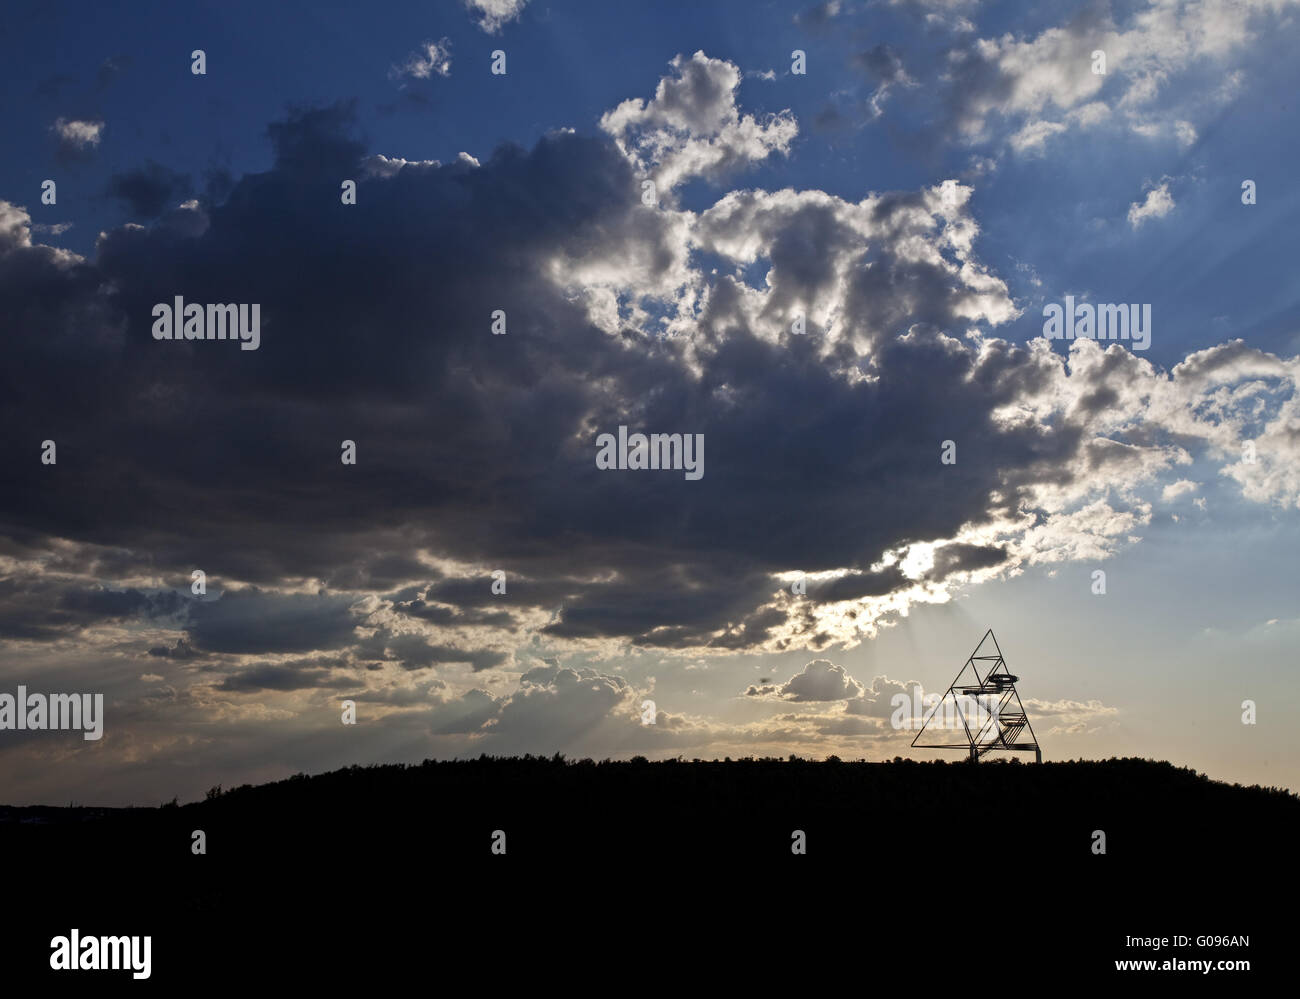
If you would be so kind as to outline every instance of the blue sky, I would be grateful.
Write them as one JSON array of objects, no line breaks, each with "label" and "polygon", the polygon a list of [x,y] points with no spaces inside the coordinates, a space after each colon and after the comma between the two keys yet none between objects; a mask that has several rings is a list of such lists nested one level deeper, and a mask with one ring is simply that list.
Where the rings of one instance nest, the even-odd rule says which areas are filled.
[{"label": "blue sky", "polygon": [[[7,15],[0,198],[8,273],[0,273],[3,334],[15,351],[6,410],[14,487],[0,514],[2,684],[107,690],[111,711],[102,745],[0,734],[0,799],[142,801],[346,763],[487,751],[704,757],[758,753],[889,757],[911,739],[886,727],[888,695],[912,683],[941,692],[988,626],[998,634],[1049,758],[1126,755],[1167,758],[1230,780],[1300,787],[1294,666],[1300,453],[1294,442],[1300,301],[1289,269],[1298,257],[1296,5],[1287,2],[985,3],[974,0],[694,4],[449,2],[430,4],[15,5]],[[667,478],[592,477],[589,435],[625,424],[705,434],[709,471],[693,490]],[[247,354],[150,338],[150,302],[261,301],[263,348]],[[1152,305],[1151,346],[1042,341],[1044,304],[1079,301]],[[361,439],[359,472],[339,482],[333,459],[340,439]],[[371,704],[356,732],[339,738],[338,702]],[[46,437],[62,447],[57,481],[31,459]],[[519,581],[502,602],[481,581],[497,566]],[[812,610],[787,594],[796,571],[810,573]],[[483,318],[503,307],[513,334],[494,339]],[[196,564],[213,580],[200,600],[186,582]],[[652,731],[637,722],[648,697],[664,717]],[[337,203],[345,177],[360,183],[355,207]],[[642,179],[657,181],[658,207],[639,205]],[[958,441],[957,466],[938,464],[942,440]],[[1242,700],[1258,702],[1258,725],[1240,723]],[[40,203],[44,179],[57,180],[57,204]],[[813,328],[802,341],[787,331],[796,314]],[[191,50],[205,51],[207,74],[190,73]]]},{"label": "blue sky", "polygon": [[[267,168],[271,153],[262,131],[288,108],[354,98],[372,150],[448,162],[463,150],[482,159],[503,142],[529,146],[549,130],[568,127],[591,135],[601,114],[659,77],[672,56],[700,49],[745,71],[738,102],[752,114],[790,109],[803,126],[789,155],[746,172],[744,184],[815,188],[850,199],[870,191],[907,190],[964,174],[973,156],[999,155],[997,143],[963,144],[943,130],[941,77],[949,52],[973,33],[924,29],[914,6],[848,3],[820,29],[799,29],[791,4],[720,3],[703,5],[530,4],[494,35],[479,30],[462,4],[393,5],[382,17],[367,17],[348,4],[139,4],[124,12],[83,4],[20,6],[9,31],[24,42],[7,68],[6,124],[35,155],[6,158],[0,177],[9,192],[29,189],[57,170],[49,119],[72,112],[108,122],[94,160],[77,168],[62,192],[60,220],[76,222],[61,244],[87,253],[99,229],[135,219],[101,194],[109,176],[151,160],[199,180],[214,170],[237,176]],[[1029,156],[1005,156],[977,185],[973,205],[982,226],[982,254],[1027,302],[1043,295],[1016,266],[1028,265],[1047,288],[1080,291],[1097,286],[1160,301],[1161,331],[1148,357],[1166,365],[1233,332],[1263,349],[1294,351],[1298,304],[1283,270],[1297,250],[1295,216],[1300,207],[1285,166],[1299,154],[1289,99],[1300,80],[1285,31],[1261,32],[1231,60],[1194,60],[1153,104],[1153,118],[1190,104],[1205,112],[1190,146],[1168,136],[1144,140],[1107,131],[1068,136]],[[1047,32],[1077,13],[1064,4],[952,4],[977,14],[979,39]],[[883,43],[904,54],[916,87],[898,88],[874,122],[858,107],[877,87],[853,58]],[[426,40],[450,39],[452,73],[408,88],[428,103],[407,106],[388,72]],[[1124,219],[1129,205],[1167,176],[1178,207],[1172,216],[1134,232]],[[1236,194],[1247,177],[1263,192],[1260,212],[1243,213]],[[1029,310],[1004,334],[1025,339],[1040,333],[1039,310]],[[210,53],[208,78],[185,76],[193,48]],[[790,53],[796,46],[808,53],[809,75],[790,75]],[[511,72],[487,75],[492,52],[505,45]],[[1232,70],[1243,73],[1231,99],[1211,100]],[[704,183],[684,203],[706,206],[718,186]],[[815,124],[830,107],[840,116],[836,126]]]}]

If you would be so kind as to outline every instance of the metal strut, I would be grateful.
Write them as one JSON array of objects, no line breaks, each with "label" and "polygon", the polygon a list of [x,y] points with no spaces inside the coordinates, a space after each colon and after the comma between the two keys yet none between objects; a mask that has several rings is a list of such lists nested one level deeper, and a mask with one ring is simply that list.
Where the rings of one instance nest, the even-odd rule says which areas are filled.
[{"label": "metal strut", "polygon": [[[966,749],[972,762],[992,751],[1034,751],[1036,762],[1041,763],[1041,750],[1016,688],[1020,678],[1007,670],[1005,660],[993,632],[989,629],[932,712],[927,717],[911,744],[915,748]],[[920,741],[932,729],[932,724],[950,699],[954,705],[956,718],[960,720],[966,742],[924,742]],[[988,695],[998,695],[998,700],[989,717],[972,732],[958,695],[977,706],[981,712],[987,710],[980,699]],[[979,664],[991,663],[989,672],[981,679]],[[987,642],[993,647],[982,653]],[[1027,730],[1028,741],[1020,741]],[[933,728],[947,728],[945,724]]]}]

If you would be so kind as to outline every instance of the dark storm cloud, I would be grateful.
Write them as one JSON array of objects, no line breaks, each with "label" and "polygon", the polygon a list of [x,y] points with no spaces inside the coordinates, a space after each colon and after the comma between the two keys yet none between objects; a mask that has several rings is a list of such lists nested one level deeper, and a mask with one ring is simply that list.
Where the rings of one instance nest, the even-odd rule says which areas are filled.
[{"label": "dark storm cloud", "polygon": [[116,173],[109,180],[107,191],[108,195],[123,202],[134,217],[145,219],[157,218],[172,202],[178,201],[189,195],[193,189],[189,175],[173,171],[157,163],[148,162],[143,167],[123,173]]},{"label": "dark storm cloud", "polygon": [[265,132],[272,145],[277,170],[287,173],[306,173],[317,176],[336,170],[348,170],[355,166],[365,151],[365,144],[349,134],[356,119],[356,101],[345,101],[322,107],[304,107],[293,110],[285,120],[270,123]]},{"label": "dark storm cloud", "polygon": [[928,575],[930,579],[941,580],[955,572],[965,572],[993,567],[1004,563],[1008,558],[1008,551],[999,547],[959,543],[940,547],[935,551],[934,564]]},{"label": "dark storm cloud", "polygon": [[404,582],[428,578],[436,572],[408,554],[395,552],[377,554],[360,558],[352,563],[338,568],[326,581],[327,585],[341,589],[387,589]]},{"label": "dark storm cloud", "polygon": [[[405,596],[395,612],[436,626],[507,625],[521,607],[551,609],[550,639],[618,638],[661,647],[742,649],[769,638],[785,613],[772,605],[778,571],[852,569],[821,600],[887,592],[899,579],[866,571],[886,549],[912,539],[941,538],[1019,499],[1013,468],[1068,456],[1078,440],[994,424],[988,415],[1040,374],[1020,351],[960,351],[939,336],[971,301],[942,264],[895,253],[883,235],[849,275],[850,335],[890,377],[864,381],[843,376],[860,361],[847,340],[823,356],[811,337],[773,343],[736,320],[740,289],[725,275],[714,284],[693,341],[603,333],[548,274],[635,245],[653,275],[669,273],[677,254],[665,216],[643,210],[633,170],[608,140],[551,134],[529,151],[505,145],[481,166],[404,167],[388,178],[367,175],[347,104],[297,113],[270,127],[273,168],[237,180],[225,201],[203,210],[175,209],[150,228],[122,227],[103,236],[95,259],[81,264],[26,242],[20,227],[0,229],[0,311],[33,335],[15,338],[0,380],[4,459],[12,474],[0,501],[3,524],[136,553],[167,580],[188,579],[191,569],[268,589],[306,578],[328,583],[320,596],[237,590],[191,605],[188,634],[195,650],[247,654],[339,649],[358,643],[346,590],[390,589],[434,577],[415,550],[507,570],[508,594],[492,595],[488,577],[448,576]],[[808,203],[769,224],[774,325],[783,305],[831,293],[835,255],[862,245],[826,205]],[[618,427],[705,434],[706,476],[690,483],[677,474],[599,471],[594,464],[594,435]],[[187,302],[260,302],[262,345],[249,353],[230,343],[152,340],[152,305],[182,295]],[[456,661],[487,669],[503,654],[456,643],[379,636],[361,654],[415,668]],[[922,205],[918,196],[896,196],[873,209],[882,233],[906,226]],[[959,434],[966,461],[941,467],[938,443]],[[358,180],[358,204],[340,204],[340,178]],[[58,465],[40,465],[38,443],[58,440]],[[340,441],[356,441],[357,465],[340,464]],[[494,309],[508,313],[508,335],[489,333]]]},{"label": "dark storm cloud", "polygon": [[182,637],[172,646],[165,646],[153,647],[148,650],[148,655],[155,657],[179,660],[188,660],[199,657],[197,653],[186,639]]},{"label": "dark storm cloud", "polygon": [[629,568],[625,580],[592,586],[571,605],[563,608],[559,620],[543,629],[544,633],[558,637],[620,636],[642,644],[677,647],[700,643],[721,622],[738,620],[774,589],[769,579],[761,573],[728,572],[720,566],[697,565],[688,567],[676,566],[657,571]]},{"label": "dark storm cloud", "polygon": [[11,578],[0,579],[0,637],[47,641],[63,637],[75,631],[85,619],[69,610],[58,608],[61,585],[53,582]]},{"label": "dark storm cloud", "polygon": [[426,668],[437,664],[468,663],[475,673],[501,664],[508,658],[504,653],[487,650],[467,650],[448,645],[430,643],[425,637],[413,634],[390,636],[385,643],[387,652],[401,661],[403,667],[410,670]]},{"label": "dark storm cloud", "polygon": [[897,589],[905,588],[911,583],[898,567],[895,565],[878,572],[849,573],[820,584],[808,585],[808,595],[817,599],[829,602],[851,600],[866,596],[880,596]]},{"label": "dark storm cloud", "polygon": [[391,628],[379,627],[370,635],[359,640],[351,651],[359,661],[375,663],[380,662],[396,662],[405,670],[420,670],[441,664],[468,664],[474,672],[501,665],[508,659],[506,653],[489,649],[466,648],[459,645],[438,643],[421,634],[410,632],[394,632]]},{"label": "dark storm cloud", "polygon": [[134,590],[120,591],[94,590],[70,590],[62,594],[60,601],[61,607],[95,616],[110,617],[120,617],[129,616],[143,609],[149,601],[145,595]]},{"label": "dark storm cloud", "polygon": [[438,625],[475,624],[512,629],[515,625],[515,618],[507,611],[485,611],[473,608],[461,608],[444,604],[428,603],[417,597],[409,600],[395,600],[393,607],[396,612]]},{"label": "dark storm cloud", "polygon": [[[103,342],[60,353],[57,335],[28,341],[35,367],[62,368],[81,404],[56,409],[15,377],[13,406],[35,405],[27,420],[43,436],[61,436],[65,455],[53,476],[21,482],[7,505],[26,511],[62,495],[41,517],[50,526],[80,522],[84,535],[139,540],[151,517],[150,502],[124,492],[124,467],[136,473],[141,497],[171,497],[178,511],[195,509],[208,489],[225,495],[205,527],[205,552],[177,535],[156,551],[178,569],[199,560],[230,575],[265,582],[295,570],[329,578],[340,563],[361,557],[361,536],[376,526],[362,512],[383,494],[387,518],[426,528],[445,517],[444,533],[472,552],[498,531],[472,508],[499,499],[516,536],[530,534],[525,484],[547,468],[591,393],[586,380],[612,362],[601,336],[533,273],[533,262],[557,234],[568,233],[580,251],[614,203],[630,211],[619,185],[631,175],[607,145],[573,138],[546,140],[531,154],[505,148],[483,173],[458,166],[361,184],[364,214],[338,204],[338,172],[357,173],[358,146],[322,129],[342,116],[337,113],[294,120],[272,130],[279,159],[272,173],[243,179],[200,239],[187,239],[161,227],[114,231],[102,245],[98,267],[61,267],[21,252],[6,271],[29,271],[22,308],[49,328],[85,327],[81,312],[104,307]],[[257,354],[223,351],[216,343],[158,343],[149,338],[150,306],[178,293],[193,301],[260,301],[267,334]],[[505,307],[513,318],[508,352],[487,339],[490,306]],[[99,501],[92,517],[67,489],[95,484]],[[339,465],[339,441],[357,439],[360,458],[355,470]],[[110,304],[88,286],[109,277],[119,290]],[[206,422],[221,429],[192,440],[186,424]],[[119,396],[136,400],[133,413],[113,404]]]},{"label": "dark storm cloud", "polygon": [[134,618],[162,619],[176,615],[183,609],[184,599],[170,591],[147,593],[132,589],[87,588],[79,582],[46,577],[12,576],[0,579],[0,636],[45,641],[73,636],[82,629],[93,625]]},{"label": "dark storm cloud", "polygon": [[223,593],[219,599],[194,602],[190,607],[188,630],[190,641],[202,651],[239,654],[256,653],[279,653],[340,648],[352,643],[357,620],[349,610],[350,598],[301,594],[272,594],[250,589]]},{"label": "dark storm cloud", "polygon": [[291,691],[321,687],[332,687],[347,679],[345,675],[307,661],[281,664],[260,663],[252,665],[228,676],[217,686],[218,690],[233,692],[279,691]]}]

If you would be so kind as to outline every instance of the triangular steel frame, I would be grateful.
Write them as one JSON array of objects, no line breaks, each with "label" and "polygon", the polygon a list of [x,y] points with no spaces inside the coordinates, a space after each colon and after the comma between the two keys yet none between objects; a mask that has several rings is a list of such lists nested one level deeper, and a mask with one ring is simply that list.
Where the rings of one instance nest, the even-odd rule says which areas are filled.
[{"label": "triangular steel frame", "polygon": [[[943,696],[928,715],[911,744],[913,748],[966,749],[972,762],[992,751],[1034,751],[1036,762],[1041,763],[1041,750],[1015,686],[1018,678],[1007,671],[1005,660],[993,632],[989,629]],[[966,742],[923,743],[918,742],[950,696],[966,737]],[[968,721],[962,706],[962,697],[973,698],[989,715],[981,723],[977,717]],[[984,708],[983,697],[997,697],[996,706]],[[980,654],[986,643],[991,641],[993,654]],[[975,681],[962,683],[962,677],[970,670]],[[991,663],[983,678],[980,674],[980,663]],[[1014,698],[1014,710],[1004,711]],[[1028,742],[1022,739],[1026,730],[1029,736]]]}]

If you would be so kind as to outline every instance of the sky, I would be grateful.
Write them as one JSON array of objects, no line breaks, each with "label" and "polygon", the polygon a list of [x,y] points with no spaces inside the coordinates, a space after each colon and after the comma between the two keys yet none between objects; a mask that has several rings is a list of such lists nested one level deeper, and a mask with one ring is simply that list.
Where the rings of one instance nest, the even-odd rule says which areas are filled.
[{"label": "sky", "polygon": [[[43,3],[11,3],[3,18],[0,187],[0,461],[0,803],[146,804],[346,765],[516,753],[594,757],[959,757],[915,748],[894,699],[942,694],[988,629],[995,632],[1047,761],[1131,755],[1170,760],[1223,780],[1299,789],[1296,563],[1300,550],[1300,295],[1289,271],[1300,250],[1296,185],[1299,7],[1285,0],[1038,4],[929,0],[808,3],[468,0],[370,7],[322,3],[130,4]],[[3,697],[27,692],[103,695],[103,735],[4,726]],[[1048,338],[1048,306],[1149,306],[1145,338]],[[620,430],[700,441],[699,469],[606,467],[599,442]],[[182,303],[244,305],[245,341],[160,338],[160,308]]]}]

